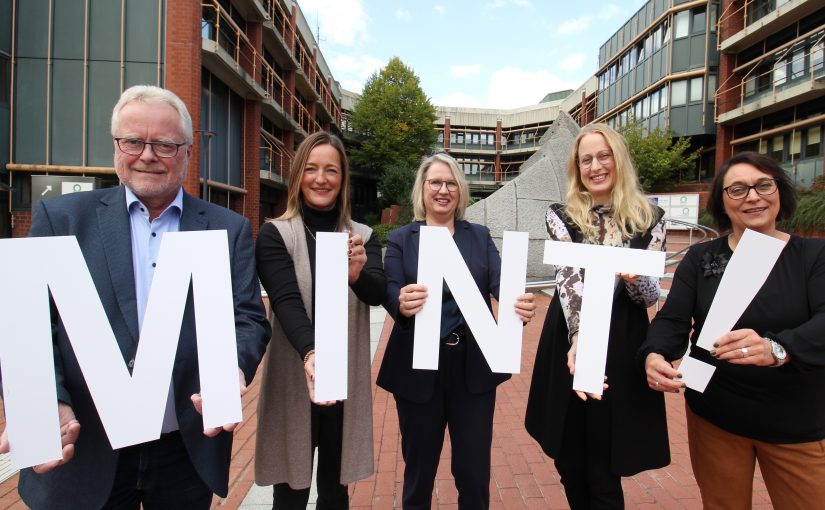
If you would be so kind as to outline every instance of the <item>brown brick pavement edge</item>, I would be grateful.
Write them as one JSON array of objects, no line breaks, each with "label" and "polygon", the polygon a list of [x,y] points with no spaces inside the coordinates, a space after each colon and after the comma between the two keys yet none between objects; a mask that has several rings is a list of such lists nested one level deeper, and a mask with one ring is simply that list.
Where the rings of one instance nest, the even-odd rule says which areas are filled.
[{"label": "brown brick pavement edge", "polygon": [[[546,457],[524,429],[523,419],[537,344],[550,299],[539,294],[537,316],[525,329],[521,372],[499,387],[494,418],[494,433],[492,449],[491,509],[563,509],[568,507],[559,478],[552,461]],[[666,399],[672,461],[666,468],[646,472],[622,480],[627,509],[702,509],[700,495],[692,474],[688,453],[683,400],[682,395],[668,395]],[[404,465],[401,455],[398,421],[392,396],[373,385],[373,410],[375,465],[375,475],[350,486],[352,510],[401,508],[400,500]],[[224,500],[214,498],[212,509],[237,510],[254,481],[254,449],[257,401],[260,388],[257,377],[243,398],[244,420],[235,431],[228,497]],[[432,508],[440,510],[458,509],[457,495],[450,470],[450,450],[447,436],[438,470]],[[0,485],[0,509],[26,509],[19,498],[16,489],[18,477],[16,475]],[[758,470],[754,482],[754,509],[773,508]],[[385,323],[372,368],[374,382],[393,322],[389,317]],[[0,423],[5,424],[0,414]]]}]

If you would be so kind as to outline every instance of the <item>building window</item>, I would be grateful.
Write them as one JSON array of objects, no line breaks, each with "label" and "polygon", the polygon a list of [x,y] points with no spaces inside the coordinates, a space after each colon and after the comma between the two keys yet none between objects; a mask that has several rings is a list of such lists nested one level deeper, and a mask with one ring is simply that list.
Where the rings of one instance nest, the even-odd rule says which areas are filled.
[{"label": "building window", "polygon": [[802,132],[794,130],[791,135],[790,148],[790,153],[791,157],[795,160],[799,159],[801,151],[801,144]]},{"label": "building window", "polygon": [[821,126],[815,126],[808,129],[806,135],[806,141],[804,157],[809,158],[814,157],[818,157],[820,154],[822,143],[821,144],[822,130]]},{"label": "building window", "polygon": [[786,70],[787,64],[786,60],[783,59],[778,61],[774,64],[773,77],[773,82],[774,86],[779,86],[784,84],[787,80],[787,72]]},{"label": "building window", "polygon": [[703,92],[703,77],[695,77],[690,80],[690,102],[697,102],[702,100]]},{"label": "building window", "polygon": [[661,106],[661,110],[666,110],[668,106],[668,88],[666,84],[661,90],[660,98]]},{"label": "building window", "polygon": [[793,51],[791,65],[790,64],[791,72],[791,80],[797,79],[802,77],[806,74],[805,63],[805,50],[804,46],[798,48]]},{"label": "building window", "polygon": [[670,104],[673,106],[680,106],[686,104],[687,100],[687,81],[681,80],[672,83],[672,94]]},{"label": "building window", "polygon": [[675,15],[674,22],[675,27],[674,30],[674,39],[678,39],[689,35],[690,11],[686,10],[680,12]]},{"label": "building window", "polygon": [[706,12],[705,8],[699,8],[693,11],[692,34],[696,34],[701,33],[705,31],[706,17]]},{"label": "building window", "polygon": [[823,57],[825,54],[825,41],[820,41],[812,47],[811,52],[811,62],[812,68],[815,73],[821,71],[823,68]]},{"label": "building window", "polygon": [[771,156],[775,161],[779,162],[783,162],[784,146],[784,137],[781,135],[772,138],[771,143]]},{"label": "building window", "polygon": [[0,105],[8,105],[10,96],[10,66],[9,68],[10,61],[9,56],[4,53],[0,52]]}]

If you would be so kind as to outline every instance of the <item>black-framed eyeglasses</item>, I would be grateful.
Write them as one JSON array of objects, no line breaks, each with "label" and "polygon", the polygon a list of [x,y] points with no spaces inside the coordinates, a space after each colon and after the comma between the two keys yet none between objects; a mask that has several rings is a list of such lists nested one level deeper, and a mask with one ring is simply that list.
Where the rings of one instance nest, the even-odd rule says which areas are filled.
[{"label": "black-framed eyeglasses", "polygon": [[138,156],[142,154],[146,145],[150,145],[155,155],[160,158],[171,158],[176,156],[180,147],[188,145],[186,142],[180,143],[160,141],[150,142],[138,138],[126,137],[115,137],[114,139],[122,152],[128,155],[134,156]]},{"label": "black-framed eyeglasses", "polygon": [[458,183],[455,181],[446,181],[439,179],[427,179],[426,181],[432,191],[440,191],[442,187],[446,185],[447,190],[450,192],[456,191],[458,188]]},{"label": "black-framed eyeglasses", "polygon": [[751,189],[755,190],[756,193],[761,196],[766,196],[775,193],[778,189],[777,183],[775,179],[764,179],[753,185],[748,185],[740,183],[735,183],[722,189],[724,190],[730,199],[741,200],[746,198],[749,194]]},{"label": "black-framed eyeglasses", "polygon": [[613,156],[612,152],[608,151],[603,151],[598,153],[594,156],[588,155],[581,157],[578,161],[580,167],[586,169],[591,167],[594,159],[597,159],[600,164],[603,165],[607,164],[611,160]]}]

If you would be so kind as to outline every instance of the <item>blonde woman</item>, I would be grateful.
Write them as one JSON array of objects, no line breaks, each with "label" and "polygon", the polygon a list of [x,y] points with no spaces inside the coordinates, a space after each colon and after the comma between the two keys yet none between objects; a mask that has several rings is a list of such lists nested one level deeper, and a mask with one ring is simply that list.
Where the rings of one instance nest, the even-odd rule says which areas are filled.
[{"label": "blonde woman", "polygon": [[[451,468],[458,493],[458,509],[479,510],[489,508],[491,453],[496,387],[511,376],[492,372],[447,285],[436,289],[429,289],[417,283],[419,236],[421,226],[442,226],[449,230],[487,304],[491,308],[491,296],[498,297],[501,261],[488,229],[463,219],[469,196],[467,183],[455,160],[447,154],[436,154],[425,159],[418,170],[412,193],[415,221],[389,234],[386,258],[387,291],[384,306],[395,321],[377,379],[377,385],[393,394],[399,419],[403,459],[405,463],[402,503],[403,510],[429,510],[446,427],[449,427],[452,451]],[[442,292],[440,347],[438,370],[417,370],[412,367],[415,317],[427,300],[428,293]],[[536,313],[533,294],[525,294],[518,297],[513,311],[524,323],[529,322]]]},{"label": "blonde woman", "polygon": [[[268,294],[272,314],[273,336],[266,353],[259,403],[255,462],[255,480],[258,485],[274,485],[274,509],[306,509],[310,490],[314,449],[318,448],[317,487],[319,509],[348,509],[348,484],[371,475],[373,471],[373,451],[371,407],[369,305],[379,305],[383,300],[386,284],[382,266],[380,243],[369,227],[350,220],[349,168],[343,144],[338,137],[322,131],[309,136],[298,146],[290,173],[286,212],[275,220],[270,220],[261,227],[256,246],[256,258],[259,277]],[[313,403],[315,365],[313,324],[324,317],[316,317],[314,305],[315,253],[317,232],[350,231],[349,255],[348,358],[348,398],[341,402]]]},{"label": "blonde woman", "polygon": [[[537,351],[525,422],[528,431],[555,462],[571,509],[624,508],[621,477],[669,464],[669,452],[663,396],[648,389],[643,365],[635,357],[648,329],[647,309],[659,298],[659,281],[655,278],[626,274],[617,275],[614,297],[606,369],[608,387],[601,397],[571,391],[578,338],[584,271],[578,268],[557,267],[555,296],[548,311]],[[552,240],[664,251],[666,232],[662,211],[648,202],[642,191],[624,138],[605,124],[591,124],[581,129],[568,158],[568,187],[565,204],[551,204],[545,216],[547,230]]]}]

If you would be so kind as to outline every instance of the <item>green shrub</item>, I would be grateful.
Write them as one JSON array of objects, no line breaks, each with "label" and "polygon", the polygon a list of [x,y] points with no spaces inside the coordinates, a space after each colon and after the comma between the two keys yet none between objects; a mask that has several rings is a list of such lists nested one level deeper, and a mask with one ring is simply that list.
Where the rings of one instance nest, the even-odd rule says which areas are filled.
[{"label": "green shrub", "polygon": [[705,226],[715,228],[714,220],[710,213],[706,209],[702,209],[698,217],[697,224]]},{"label": "green shrub", "polygon": [[403,225],[393,224],[376,224],[371,227],[373,230],[373,235],[377,235],[381,242],[382,246],[386,247],[387,239],[389,233]]},{"label": "green shrub", "polygon": [[802,194],[799,198],[796,211],[792,218],[787,223],[788,229],[802,233],[811,233],[825,231],[825,190],[818,192]]}]

